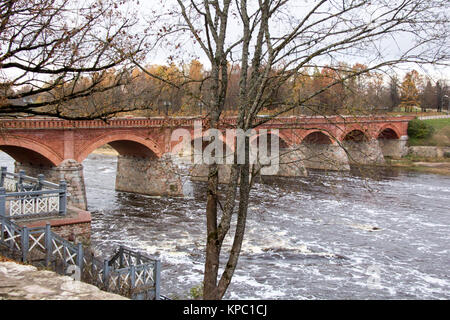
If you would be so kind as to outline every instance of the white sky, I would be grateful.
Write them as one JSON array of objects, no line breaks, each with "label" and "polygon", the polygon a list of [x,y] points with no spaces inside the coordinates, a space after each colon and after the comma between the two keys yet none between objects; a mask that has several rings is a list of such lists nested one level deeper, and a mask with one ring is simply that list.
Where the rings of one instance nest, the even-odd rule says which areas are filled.
[{"label": "white sky", "polygon": [[[404,65],[395,71],[401,77],[410,70],[415,69],[421,74],[426,76],[430,76],[433,80],[446,79],[450,82],[450,67],[423,65]],[[161,13],[172,5],[177,5],[175,0],[149,0],[142,1],[137,4],[138,13],[142,19],[150,17],[150,19],[154,19],[154,13]],[[209,63],[199,46],[194,44],[190,38],[179,37],[174,40],[179,41],[183,44],[178,52],[188,63],[194,57],[198,57],[207,69]],[[399,36],[394,40],[385,40],[378,45],[384,53],[398,54],[399,47],[404,48],[411,47],[411,39],[406,36]],[[167,64],[169,56],[174,54],[173,48],[168,46],[159,46],[148,55],[146,60],[147,64]],[[293,16],[302,16],[318,1],[310,0],[292,0],[291,7]],[[357,62],[362,63],[367,63],[364,56],[353,57],[348,55],[334,55],[332,59],[352,64]],[[230,25],[228,35],[229,39],[237,38],[241,30],[238,21],[235,19]],[[279,30],[286,29],[287,26],[282,23],[275,24],[274,30]],[[331,60],[325,60],[320,61],[325,64]],[[253,0],[249,0],[249,3],[258,4]],[[167,21],[158,20],[157,23],[163,23]],[[447,13],[450,13],[450,6],[448,6]],[[177,18],[171,17],[171,19],[175,19],[175,23]]]},{"label": "white sky", "polygon": [[[404,65],[394,71],[401,77],[407,72],[415,69],[422,75],[431,77],[432,80],[447,79],[450,83],[450,67],[410,64]],[[406,48],[410,48],[412,44],[410,36],[400,35],[393,40],[383,40],[379,45],[383,52],[395,55]],[[207,69],[210,63],[202,51],[202,50],[189,39],[176,38],[182,42],[182,54],[188,62],[193,56],[197,56]],[[152,11],[162,12],[161,3],[164,3],[165,9],[176,4],[176,0],[168,0],[164,1],[156,0],[152,0],[139,3],[139,11],[142,16],[149,16]],[[147,64],[167,64],[167,57],[174,54],[172,48],[166,47],[160,47],[147,56]],[[292,12],[297,13],[301,16],[309,9],[317,3],[317,1],[311,0],[293,0],[291,4]],[[239,21],[234,20],[230,25],[227,38],[232,39],[238,37],[241,31]],[[364,56],[356,57],[335,55],[334,59],[352,64],[357,62],[361,63],[365,63]],[[281,30],[285,27],[279,23],[273,28]],[[450,6],[448,6],[446,11],[449,16],[450,13]],[[249,3],[258,4],[255,1],[249,0]],[[366,12],[361,12],[361,15],[370,15]]]}]

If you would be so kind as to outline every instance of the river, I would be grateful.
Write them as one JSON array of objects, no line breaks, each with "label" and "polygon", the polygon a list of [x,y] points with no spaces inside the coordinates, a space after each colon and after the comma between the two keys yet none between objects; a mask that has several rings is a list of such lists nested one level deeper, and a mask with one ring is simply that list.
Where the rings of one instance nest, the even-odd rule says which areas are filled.
[{"label": "river", "polygon": [[[365,169],[348,172],[312,172],[305,178],[275,178],[256,185],[252,192],[245,239],[238,266],[225,298],[230,299],[450,299],[450,180],[448,176],[389,169],[377,170]],[[89,209],[92,213],[92,245],[101,254],[106,256],[120,244],[135,248],[162,259],[161,293],[172,298],[189,298],[190,289],[201,285],[205,250],[204,184],[187,182],[186,188],[192,192],[189,198],[160,198],[114,191],[117,158],[113,156],[92,154],[83,162]],[[0,162],[11,170],[14,161],[4,154],[0,154]],[[229,248],[231,243],[229,238],[224,248]]]}]

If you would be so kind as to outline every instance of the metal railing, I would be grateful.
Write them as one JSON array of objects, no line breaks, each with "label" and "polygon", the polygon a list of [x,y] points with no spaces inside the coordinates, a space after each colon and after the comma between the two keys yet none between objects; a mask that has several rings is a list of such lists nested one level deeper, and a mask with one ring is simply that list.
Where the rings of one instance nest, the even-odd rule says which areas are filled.
[{"label": "metal railing", "polygon": [[114,293],[138,300],[160,300],[160,274],[161,268],[160,261],[149,257],[143,254],[121,246],[110,259],[101,259],[95,256],[91,250],[80,243],[74,244],[53,233],[49,224],[44,227],[29,228],[20,226],[7,217],[0,215],[0,253],[20,261],[42,267],[49,268],[60,274],[66,275],[75,273],[75,279],[94,285],[105,291]]},{"label": "metal railing", "polygon": [[60,181],[59,185],[44,180],[44,175],[40,175],[36,178],[28,176],[22,170],[18,173],[13,173],[7,172],[7,167],[1,167],[0,184],[0,216],[8,216],[12,218],[17,218],[52,214],[65,215],[67,210],[67,185],[65,181]]}]

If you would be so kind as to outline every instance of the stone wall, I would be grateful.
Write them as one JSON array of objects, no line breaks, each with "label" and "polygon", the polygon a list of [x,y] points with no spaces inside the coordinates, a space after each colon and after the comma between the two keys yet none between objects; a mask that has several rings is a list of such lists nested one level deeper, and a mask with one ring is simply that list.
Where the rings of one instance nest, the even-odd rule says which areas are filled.
[{"label": "stone wall", "polygon": [[408,153],[408,149],[407,144],[408,138],[407,136],[399,139],[379,139],[379,144],[381,149],[384,156],[390,157],[395,159],[399,159],[403,157]]},{"label": "stone wall", "polygon": [[67,182],[68,200],[68,205],[79,208],[83,210],[87,210],[87,201],[86,194],[83,171],[83,166],[74,160],[69,159],[64,161],[57,167],[51,167],[33,166],[33,165],[15,162],[15,172],[19,172],[19,170],[24,170],[27,176],[37,177],[40,174],[44,174],[45,180],[53,182],[58,184],[61,180],[65,180]]},{"label": "stone wall", "polygon": [[159,159],[148,159],[129,156],[124,156],[120,155],[117,162],[116,185],[115,187],[117,191],[121,191],[138,193],[157,196],[183,196],[183,190],[181,177],[182,173],[178,167],[173,162],[170,155],[165,155]]},{"label": "stone wall", "polygon": [[363,141],[359,142],[353,141],[343,141],[342,145],[348,153],[349,164],[362,165],[385,164],[385,160],[381,149],[378,140],[374,139],[368,141]]},{"label": "stone wall", "polygon": [[14,222],[18,223],[21,226],[25,226],[30,228],[37,227],[44,227],[47,223],[51,225],[51,230],[67,240],[77,243],[82,243],[86,245],[90,245],[91,233],[91,213],[74,207],[68,207],[67,214],[66,216],[57,216],[21,219]]},{"label": "stone wall", "polygon": [[72,241],[76,243],[82,243],[86,245],[90,245],[91,233],[91,222],[87,223],[70,224],[58,226],[55,226],[51,228],[53,232],[66,239],[69,241]]},{"label": "stone wall", "polygon": [[[307,172],[305,167],[303,163],[301,155],[298,150],[292,149],[280,149],[280,154],[278,170],[277,172],[273,172],[273,176],[293,177],[298,176],[306,176]],[[208,173],[208,165],[204,164],[194,165],[191,169],[191,180],[196,181],[207,181]],[[219,171],[219,183],[229,183],[230,179],[231,171],[231,165],[221,164],[218,165]],[[261,171],[261,175],[264,175],[264,171],[265,170]]]},{"label": "stone wall", "polygon": [[413,146],[408,148],[408,155],[425,158],[439,158],[450,157],[450,147],[444,147],[424,146]]},{"label": "stone wall", "polygon": [[274,176],[290,177],[303,176],[307,176],[307,171],[304,165],[302,151],[294,149],[279,149],[280,156],[279,163],[279,168],[278,173]]},{"label": "stone wall", "polygon": [[300,148],[304,164],[306,168],[325,170],[340,171],[345,171],[350,170],[350,167],[347,155],[342,147],[336,144],[302,144]]},{"label": "stone wall", "polygon": [[[194,181],[204,181],[204,182],[208,180],[209,167],[205,164],[197,164],[192,166],[190,170],[191,180]],[[224,184],[229,183],[231,175],[231,165],[221,164],[218,167],[219,179],[219,183],[223,183]]]}]

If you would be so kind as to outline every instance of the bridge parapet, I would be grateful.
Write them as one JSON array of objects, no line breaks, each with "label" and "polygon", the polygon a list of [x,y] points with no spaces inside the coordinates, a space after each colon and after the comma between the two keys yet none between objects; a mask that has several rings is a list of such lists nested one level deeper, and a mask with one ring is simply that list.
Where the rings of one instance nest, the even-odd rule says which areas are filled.
[{"label": "bridge parapet", "polygon": [[[93,128],[112,128],[135,127],[164,127],[193,126],[195,121],[201,120],[204,126],[209,122],[206,119],[190,117],[181,117],[177,118],[114,118],[106,120],[65,120],[50,118],[3,119],[0,120],[0,129],[60,129]],[[278,127],[282,128],[285,126],[290,127],[297,125],[320,125],[360,123],[408,122],[415,118],[415,116],[313,116],[294,116],[290,117],[279,117],[271,119],[264,123],[263,126]],[[226,127],[232,125],[236,125],[237,117],[226,117],[221,120],[220,126]],[[264,121],[264,116],[259,119]]]}]

